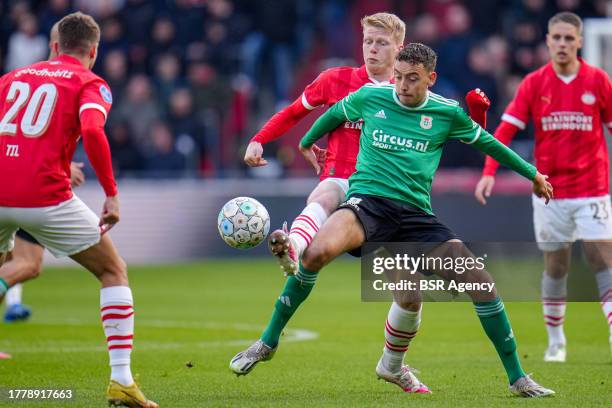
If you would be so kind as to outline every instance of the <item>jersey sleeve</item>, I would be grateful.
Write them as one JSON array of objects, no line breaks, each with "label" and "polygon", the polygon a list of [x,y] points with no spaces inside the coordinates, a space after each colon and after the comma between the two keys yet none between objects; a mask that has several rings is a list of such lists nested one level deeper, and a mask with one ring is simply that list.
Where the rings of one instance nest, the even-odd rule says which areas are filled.
[{"label": "jersey sleeve", "polygon": [[341,110],[347,120],[351,122],[355,122],[359,121],[362,117],[362,109],[363,105],[364,95],[367,91],[365,86],[362,87],[346,96],[335,105],[337,110]]},{"label": "jersey sleeve", "polygon": [[347,120],[354,122],[358,120],[362,117],[361,110],[361,101],[363,97],[364,87],[350,94],[332,106],[322,115],[318,118],[310,129],[300,141],[300,146],[308,148],[312,146],[315,142]]},{"label": "jersey sleeve", "polygon": [[601,72],[602,79],[601,84],[601,98],[602,102],[601,113],[602,123],[606,126],[612,131],[612,83],[609,78],[605,72]]},{"label": "jersey sleeve", "polygon": [[270,142],[277,139],[294,126],[303,118],[311,112],[310,110],[303,106],[303,100],[298,97],[292,104],[278,112],[269,119],[255,136],[251,140],[251,142],[257,142],[263,144]]},{"label": "jersey sleeve", "polygon": [[457,140],[467,144],[472,144],[478,140],[483,131],[482,127],[469,117],[461,107],[457,106],[448,137],[451,140]]},{"label": "jersey sleeve", "polygon": [[330,84],[333,80],[333,70],[325,70],[318,75],[317,78],[306,87],[303,92],[301,98],[302,105],[308,110],[312,110],[320,106],[327,104],[329,100],[329,95],[328,91],[330,87]]},{"label": "jersey sleeve", "polygon": [[532,165],[524,160],[515,152],[499,141],[485,130],[482,130],[480,137],[473,143],[474,147],[492,157],[498,162],[511,169],[529,180],[533,180],[537,173],[537,169]]},{"label": "jersey sleeve", "polygon": [[101,79],[98,78],[85,84],[79,99],[79,117],[86,109],[95,109],[101,112],[106,120],[112,105],[112,94],[107,83]]},{"label": "jersey sleeve", "polygon": [[519,86],[513,99],[506,109],[501,119],[517,127],[523,131],[526,127],[531,114],[532,84],[533,81],[531,76],[529,76],[523,80]]}]

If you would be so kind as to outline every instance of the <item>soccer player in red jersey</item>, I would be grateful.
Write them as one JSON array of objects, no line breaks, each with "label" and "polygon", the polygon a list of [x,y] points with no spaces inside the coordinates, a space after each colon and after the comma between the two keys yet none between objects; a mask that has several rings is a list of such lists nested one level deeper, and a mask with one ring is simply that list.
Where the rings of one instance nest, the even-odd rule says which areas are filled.
[{"label": "soccer player in red jersey", "polygon": [[[142,407],[158,407],[157,403],[147,400],[133,380],[130,367],[130,357],[133,339],[134,315],[132,294],[128,284],[126,265],[117,252],[109,236],[104,233],[119,221],[119,205],[108,145],[104,131],[104,124],[112,103],[112,95],[107,84],[91,71],[96,59],[100,33],[99,26],[89,15],[74,13],[63,18],[58,24],[59,42],[56,46],[57,58],[15,70],[0,78],[0,155],[0,183],[3,187],[0,191],[0,260],[12,250],[15,232],[19,228],[24,229],[56,256],[69,256],[90,271],[100,280],[102,287],[100,297],[102,319],[110,356],[111,378],[107,393],[108,403]],[[85,149],[106,195],[100,220],[73,192],[70,185],[70,162],[81,135]],[[0,296],[19,280],[3,265],[0,269]]]},{"label": "soccer player in red jersey", "polygon": [[[278,138],[317,107],[332,105],[367,83],[382,84],[391,81],[394,58],[403,45],[405,34],[405,24],[397,16],[387,13],[378,13],[363,18],[361,22],[363,29],[363,53],[365,64],[359,68],[351,67],[336,67],[323,71],[312,83],[307,86],[301,96],[290,105],[273,116],[251,140],[244,159],[249,166],[255,167],[267,164],[263,156],[263,145]],[[329,133],[327,150],[317,149],[318,155],[315,165],[321,181],[308,197],[307,205],[294,221],[289,231],[277,230],[270,235],[269,242],[272,253],[279,258],[279,262],[285,273],[291,275],[297,272],[297,264],[301,255],[323,223],[344,199],[348,186],[348,178],[355,170],[362,122],[348,122]],[[317,162],[323,162],[322,170]]]},{"label": "soccer player in red jersey", "polygon": [[[506,109],[494,136],[508,145],[517,131],[524,129],[531,117],[535,127],[535,157],[537,167],[551,178],[549,180],[555,189],[555,198],[546,206],[533,198],[533,216],[536,241],[544,253],[545,269],[542,280],[542,298],[544,318],[548,334],[548,346],[544,357],[545,361],[564,362],[566,358],[566,340],[563,330],[566,305],[567,275],[570,266],[571,244],[577,239],[583,240],[583,249],[596,278],[602,307],[610,329],[610,343],[612,352],[612,211],[609,192],[609,165],[603,126],[612,127],[612,85],[608,76],[603,70],[589,65],[576,54],[582,45],[582,22],[579,16],[569,12],[555,14],[549,21],[546,42],[551,58],[549,63],[526,77],[521,83],[513,100]],[[476,199],[484,205],[492,190],[497,163],[488,156],[482,176],[475,190]]]},{"label": "soccer player in red jersey", "polygon": [[[16,276],[18,281],[23,281],[36,278],[41,272],[44,251],[44,247],[33,237],[24,230],[19,229],[16,233],[14,247],[10,254],[7,255],[6,268],[14,268],[11,272]],[[13,322],[27,320],[32,312],[27,306],[22,304],[22,283],[11,286],[5,296],[6,311],[4,317],[5,322]],[[83,163],[72,162],[70,169],[70,177],[72,187],[76,187],[85,182],[85,176],[82,170]],[[57,57],[53,44],[58,42],[58,23],[53,25],[50,34],[49,47],[50,51],[49,60]]]}]

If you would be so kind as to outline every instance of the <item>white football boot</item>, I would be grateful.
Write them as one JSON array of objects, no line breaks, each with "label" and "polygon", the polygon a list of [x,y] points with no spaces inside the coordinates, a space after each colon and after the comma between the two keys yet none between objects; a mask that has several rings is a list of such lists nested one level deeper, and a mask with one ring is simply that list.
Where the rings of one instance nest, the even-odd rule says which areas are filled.
[{"label": "white football boot", "polygon": [[544,397],[554,395],[555,391],[546,388],[542,386],[537,383],[527,375],[525,375],[517,380],[515,383],[509,386],[510,391],[514,394],[522,397],[529,398]]},{"label": "white football boot", "polygon": [[557,362],[561,363],[566,362],[566,346],[563,344],[553,344],[548,346],[544,356],[544,362]]},{"label": "white football boot", "polygon": [[376,374],[378,378],[397,385],[405,392],[410,393],[431,393],[428,387],[424,384],[420,382],[413,372],[416,371],[405,364],[402,366],[401,371],[397,373],[393,373],[387,370],[384,366],[381,358],[378,363],[376,369]]},{"label": "white football boot", "polygon": [[245,350],[240,352],[234,356],[230,362],[229,368],[238,376],[247,374],[252,371],[256,364],[263,361],[268,361],[272,359],[278,347],[273,348],[268,347],[261,339],[258,340]]}]

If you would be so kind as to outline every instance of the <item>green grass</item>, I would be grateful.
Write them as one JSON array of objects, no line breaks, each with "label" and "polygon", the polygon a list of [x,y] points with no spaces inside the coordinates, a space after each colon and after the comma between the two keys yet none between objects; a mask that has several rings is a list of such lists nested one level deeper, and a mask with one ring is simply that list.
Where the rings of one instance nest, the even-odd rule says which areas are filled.
[{"label": "green grass", "polygon": [[[289,328],[307,329],[318,334],[315,340],[282,343],[273,361],[259,365],[249,376],[237,378],[228,370],[229,358],[257,337],[268,320],[273,304],[284,282],[274,262],[268,260],[245,262],[222,261],[193,264],[132,268],[130,274],[137,312],[133,371],[139,374],[143,390],[163,407],[177,407],[396,406],[414,403],[427,406],[608,406],[612,396],[612,370],[606,325],[598,303],[569,304],[566,323],[569,346],[568,362],[563,365],[544,364],[541,359],[546,336],[538,303],[507,303],[507,307],[518,342],[524,368],[543,384],[558,391],[554,398],[532,401],[512,397],[508,391],[504,372],[469,303],[429,303],[425,305],[422,327],[408,354],[408,362],[421,371],[420,379],[432,389],[433,395],[411,395],[402,393],[397,387],[376,380],[374,369],[383,346],[383,329],[388,303],[361,303],[359,263],[339,261],[324,270],[312,294],[291,322]],[[34,310],[33,318],[26,324],[0,325],[0,350],[12,353],[14,359],[0,361],[0,388],[73,388],[77,395],[71,403],[10,403],[0,401],[0,406],[32,407],[47,406],[87,407],[104,406],[104,390],[109,372],[98,308],[99,291],[97,281],[81,269],[49,269],[39,279],[25,285],[25,300]]]}]

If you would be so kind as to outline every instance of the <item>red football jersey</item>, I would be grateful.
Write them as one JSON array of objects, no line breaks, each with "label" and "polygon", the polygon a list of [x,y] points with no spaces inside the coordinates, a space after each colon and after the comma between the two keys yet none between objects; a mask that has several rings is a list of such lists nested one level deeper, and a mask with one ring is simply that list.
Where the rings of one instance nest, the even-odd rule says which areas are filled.
[{"label": "red football jersey", "polygon": [[[349,67],[340,67],[332,68],[322,72],[313,82],[306,87],[302,95],[302,103],[309,111],[323,105],[331,106],[352,92],[357,90],[367,83],[379,83],[368,76],[365,65],[359,68]],[[354,173],[359,147],[359,140],[363,121],[346,122],[328,134],[327,154],[324,166],[320,176],[321,180],[329,177],[348,178]]]},{"label": "red football jersey", "polygon": [[11,207],[41,207],[55,205],[72,197],[70,181],[70,165],[80,133],[80,113],[87,109],[97,109],[106,117],[112,105],[112,97],[108,84],[81,64],[73,57],[62,55],[55,59],[37,63],[13,71],[0,78],[0,170],[0,206]]},{"label": "red football jersey", "polygon": [[553,186],[555,198],[568,198],[595,197],[609,194],[609,163],[603,126],[612,127],[612,85],[606,73],[602,70],[587,64],[580,58],[581,66],[575,78],[567,82],[557,75],[550,63],[530,74],[522,81],[513,100],[502,116],[503,120],[521,129],[525,129],[530,117],[534,119],[535,133],[535,152],[536,166],[540,172],[549,176],[549,180]]}]

